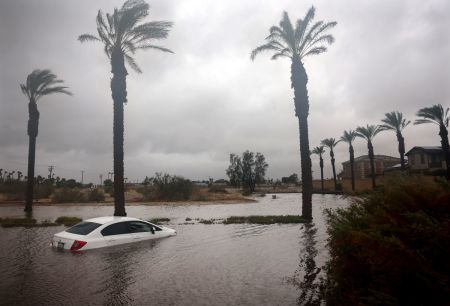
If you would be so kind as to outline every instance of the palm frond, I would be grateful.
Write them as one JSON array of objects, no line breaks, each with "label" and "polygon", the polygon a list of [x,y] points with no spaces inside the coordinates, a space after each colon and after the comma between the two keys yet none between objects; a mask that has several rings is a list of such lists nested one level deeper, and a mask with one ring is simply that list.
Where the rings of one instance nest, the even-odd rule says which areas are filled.
[{"label": "palm frond", "polygon": [[352,144],[356,137],[356,131],[352,130],[348,130],[350,131],[344,131],[343,135],[341,136],[340,141],[346,142],[350,145]]},{"label": "palm frond", "polygon": [[172,50],[162,47],[153,45],[142,45],[135,48],[138,49],[153,49],[158,50],[163,52],[174,53]]},{"label": "palm frond", "polygon": [[80,42],[97,41],[102,41],[99,38],[93,35],[89,34],[83,34],[79,36],[78,39]]},{"label": "palm frond", "polygon": [[308,27],[314,18],[315,14],[315,10],[314,6],[311,6],[311,7],[308,11],[303,19],[301,19],[297,20],[295,32],[295,39],[298,47],[299,43],[305,40],[305,34],[307,30]]},{"label": "palm frond", "polygon": [[55,93],[61,93],[69,95],[72,95],[72,93],[68,91],[66,86],[62,86],[56,85],[64,82],[61,80],[57,79],[56,75],[52,73],[49,69],[39,70],[41,69],[36,69],[27,76],[26,83],[20,85],[22,92],[30,99],[34,99],[36,103],[42,96],[43,96]]},{"label": "palm frond", "polygon": [[324,46],[319,46],[321,47],[316,47],[310,50],[304,54],[301,55],[301,58],[308,57],[306,56],[313,55],[317,55],[323,53],[327,51],[327,48]]},{"label": "palm frond", "polygon": [[341,141],[334,138],[326,138],[328,139],[324,139],[321,141],[321,145],[322,145],[329,148],[331,150]]},{"label": "palm frond", "polygon": [[139,73],[142,73],[141,69],[139,67],[135,61],[132,57],[126,54],[125,53],[124,57],[130,67],[134,70]]},{"label": "palm frond", "polygon": [[383,129],[378,125],[366,125],[366,127],[357,127],[356,132],[357,132],[356,136],[362,138],[366,139],[368,141],[372,141],[375,136],[379,133],[383,131]]},{"label": "palm frond", "polygon": [[256,56],[257,55],[262,52],[267,51],[281,51],[280,47],[278,47],[274,45],[269,42],[254,49],[251,53],[251,59],[254,60]]},{"label": "palm frond", "polygon": [[[422,118],[415,121],[414,124],[430,123],[434,123],[439,125],[443,125],[447,127],[448,127],[449,118],[448,115],[449,109],[448,107],[445,111],[441,104],[437,104],[430,107],[426,107],[421,109],[417,112],[417,116]],[[424,121],[427,120],[429,121]]]}]

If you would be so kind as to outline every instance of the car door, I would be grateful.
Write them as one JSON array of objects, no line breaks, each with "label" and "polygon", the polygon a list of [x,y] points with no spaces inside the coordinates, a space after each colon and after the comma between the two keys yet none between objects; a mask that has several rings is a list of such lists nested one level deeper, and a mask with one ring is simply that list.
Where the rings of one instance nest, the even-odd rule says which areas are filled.
[{"label": "car door", "polygon": [[107,245],[110,246],[122,244],[127,243],[134,241],[134,237],[130,230],[129,225],[128,227],[128,222],[119,222],[110,225],[104,228],[101,232],[105,240]]},{"label": "car door", "polygon": [[133,235],[134,240],[147,240],[156,238],[160,237],[156,234],[154,227],[150,224],[145,222],[137,221],[129,221],[128,224],[130,231]]}]

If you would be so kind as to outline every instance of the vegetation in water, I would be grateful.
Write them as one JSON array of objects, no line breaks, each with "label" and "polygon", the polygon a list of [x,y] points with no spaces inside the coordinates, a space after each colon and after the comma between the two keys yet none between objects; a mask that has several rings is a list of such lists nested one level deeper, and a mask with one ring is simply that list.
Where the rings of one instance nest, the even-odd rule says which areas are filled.
[{"label": "vegetation in water", "polygon": [[225,224],[240,224],[244,223],[261,224],[266,224],[287,223],[304,223],[308,221],[301,216],[295,215],[286,215],[274,216],[268,215],[270,216],[232,216],[226,219],[222,222]]},{"label": "vegetation in water", "polygon": [[155,224],[157,224],[166,223],[170,221],[170,218],[152,218],[154,219],[150,219],[149,222]]},{"label": "vegetation in water", "polygon": [[82,219],[77,217],[61,216],[62,217],[58,217],[55,221],[56,222],[54,223],[61,224],[68,227],[79,223],[83,220]]},{"label": "vegetation in water", "polygon": [[397,182],[391,182],[383,187],[357,199],[347,208],[327,211],[330,258],[325,267],[326,275],[323,286],[323,297],[329,305],[450,305],[450,190],[447,184],[438,184],[418,179],[397,178]]},{"label": "vegetation in water", "polygon": [[36,219],[30,218],[0,218],[0,223],[2,227],[41,227],[56,226],[60,225],[47,220],[45,220],[40,223],[37,222]]}]

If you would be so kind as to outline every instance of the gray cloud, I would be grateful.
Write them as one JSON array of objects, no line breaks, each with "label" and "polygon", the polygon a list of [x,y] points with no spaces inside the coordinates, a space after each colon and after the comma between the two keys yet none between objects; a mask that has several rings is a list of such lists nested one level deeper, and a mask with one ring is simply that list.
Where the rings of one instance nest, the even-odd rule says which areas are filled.
[{"label": "gray cloud", "polygon": [[[125,168],[128,179],[140,179],[157,171],[165,171],[193,178],[224,177],[229,153],[249,150],[264,152],[270,165],[268,176],[277,177],[300,171],[298,130],[289,80],[290,67],[288,61],[270,61],[268,56],[262,55],[253,62],[249,58],[250,51],[262,42],[272,24],[278,23],[282,10],[288,10],[292,19],[302,17],[310,4],[289,0],[265,2],[243,1],[158,0],[151,3],[150,19],[174,21],[174,26],[169,38],[161,43],[177,53],[173,54],[146,52],[137,54],[136,58],[144,73],[129,72],[128,85],[129,102],[125,109]],[[97,182],[100,172],[105,176],[112,167],[112,104],[109,87],[110,67],[100,45],[79,43],[76,38],[80,33],[95,33],[95,16],[99,8],[107,12],[120,5],[122,1],[1,0],[0,6],[0,169],[26,169],[28,139],[26,133],[27,103],[18,86],[34,68],[50,68],[71,87],[74,97],[53,96],[39,102],[41,115],[37,154],[37,173],[45,174],[47,165],[54,164],[58,175],[78,177],[81,169],[87,171],[87,179]],[[419,108],[436,103],[450,104],[450,40],[450,3],[445,0],[356,1],[318,1],[313,2],[317,9],[317,19],[339,21],[335,31],[336,42],[326,54],[306,60],[311,108],[310,123],[310,142],[313,147],[326,137],[339,138],[343,130],[370,123],[375,124],[389,111],[400,110],[411,120]],[[407,148],[416,145],[439,145],[439,140],[435,126],[409,126],[405,131]],[[395,134],[384,132],[375,139],[375,151],[379,154],[398,155]],[[347,147],[342,143],[335,149],[338,164],[347,159]],[[354,144],[357,155],[366,154],[366,145],[361,139]],[[313,168],[315,176],[319,173],[318,162],[313,156]],[[326,176],[332,176],[327,160]]]}]

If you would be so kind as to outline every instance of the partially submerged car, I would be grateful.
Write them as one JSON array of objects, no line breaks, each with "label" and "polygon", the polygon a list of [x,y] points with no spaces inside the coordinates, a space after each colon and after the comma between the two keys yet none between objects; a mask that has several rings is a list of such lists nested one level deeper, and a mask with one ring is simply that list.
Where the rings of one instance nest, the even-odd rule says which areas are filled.
[{"label": "partially submerged car", "polygon": [[51,245],[56,248],[64,250],[79,251],[116,245],[152,239],[167,237],[176,235],[176,231],[172,229],[147,222],[136,218],[126,217],[99,217],[86,220],[64,231],[58,233],[54,235]]}]

